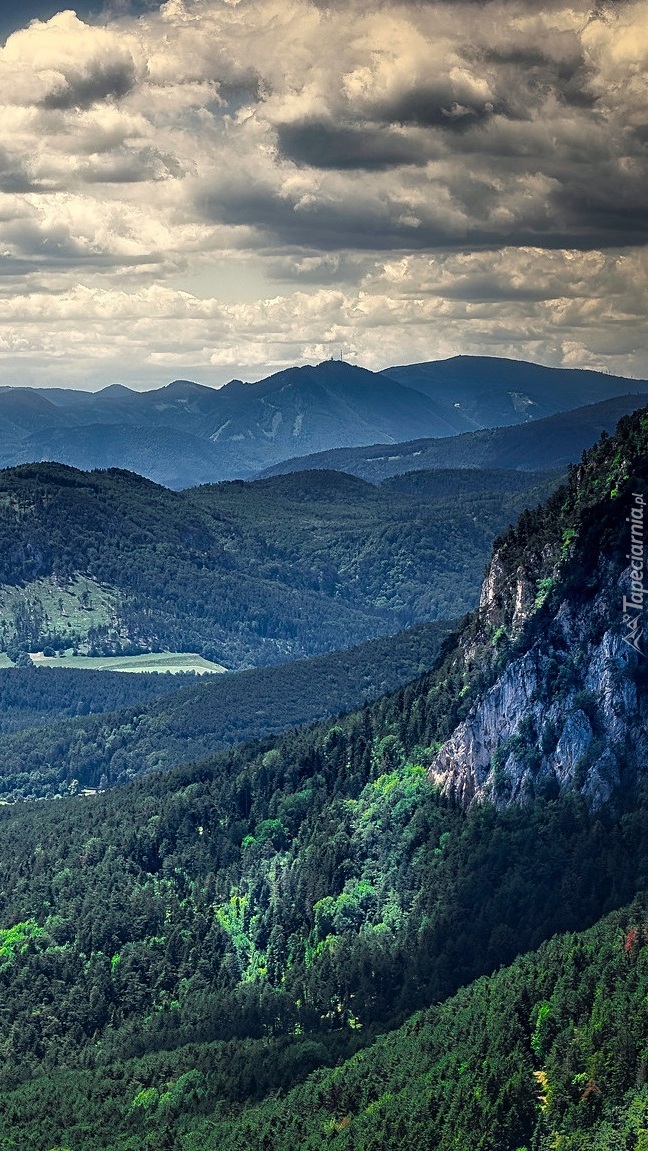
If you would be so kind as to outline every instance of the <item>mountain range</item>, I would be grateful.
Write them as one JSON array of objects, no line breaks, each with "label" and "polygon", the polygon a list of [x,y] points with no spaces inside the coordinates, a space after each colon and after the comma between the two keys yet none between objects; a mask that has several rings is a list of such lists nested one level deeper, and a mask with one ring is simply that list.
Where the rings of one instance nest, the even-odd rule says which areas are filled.
[{"label": "mountain range", "polygon": [[[527,509],[496,538],[477,607],[446,637],[432,666],[406,684],[348,713],[147,775],[101,794],[0,807],[1,1136],[8,1145],[76,1151],[288,1151],[329,1146],[338,1151],[521,1151],[644,1150],[648,1128],[648,907],[647,674],[641,633],[630,644],[623,605],[635,591],[628,555],[648,498],[648,409],[623,417],[614,435],[600,440],[541,505]],[[297,485],[314,525],[328,485],[365,492],[359,479],[303,472],[280,483]],[[10,494],[23,519],[57,502],[19,469]],[[133,734],[126,722],[106,733],[116,765]],[[94,479],[60,468],[58,486],[84,492]],[[253,500],[277,481],[224,486]],[[48,770],[65,770],[63,745],[49,740]],[[160,515],[159,489],[139,479],[150,514]],[[38,555],[33,540],[13,545],[25,564]],[[195,717],[197,696],[218,689],[215,682],[191,687]],[[183,498],[176,501],[188,530],[197,530]],[[129,548],[144,530],[134,519]],[[169,732],[179,700],[170,695]],[[103,479],[133,485],[133,476]]]},{"label": "mountain range", "polygon": [[[142,395],[117,386],[98,393],[0,391],[0,449],[83,453],[90,472],[63,462],[24,462],[0,473],[0,647],[18,666],[0,671],[0,1143],[40,1151],[402,1151],[648,1151],[648,669],[644,631],[644,522],[648,491],[648,408],[640,408],[642,383],[505,361],[458,359],[375,374],[336,361],[214,391],[185,381]],[[208,678],[114,676],[30,663],[30,652],[131,653],[160,650],[201,652],[231,672]],[[107,466],[120,451],[186,490],[172,490],[127,469],[95,467],[98,451]]]},{"label": "mountain range", "polygon": [[415,437],[446,437],[503,424],[516,424],[617,396],[647,394],[648,382],[588,371],[549,368],[517,361],[458,356],[450,360],[393,368],[379,374],[341,361],[326,361],[315,366],[289,368],[253,384],[234,380],[218,390],[182,380],[143,394],[115,384],[95,393],[63,389],[0,388],[0,466],[54,460],[85,470],[115,467],[133,471],[175,489],[227,479],[248,478],[287,459],[333,449],[411,440]]}]

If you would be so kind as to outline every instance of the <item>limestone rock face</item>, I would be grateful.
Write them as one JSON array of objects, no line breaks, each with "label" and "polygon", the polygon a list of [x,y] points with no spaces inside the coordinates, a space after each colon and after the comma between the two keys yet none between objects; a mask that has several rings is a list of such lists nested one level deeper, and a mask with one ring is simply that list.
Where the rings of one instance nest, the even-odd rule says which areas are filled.
[{"label": "limestone rock face", "polygon": [[[599,591],[589,602],[576,605],[566,598],[555,617],[551,640],[541,635],[524,653],[510,659],[489,691],[476,701],[468,715],[438,751],[429,768],[430,777],[443,791],[455,794],[465,806],[485,798],[499,806],[528,801],[539,795],[551,795],[566,787],[581,792],[594,809],[607,801],[620,784],[633,781],[643,764],[648,764],[648,708],[638,689],[638,656],[623,640],[618,621],[623,584],[606,585],[603,571]],[[498,591],[498,559],[496,555],[482,592],[481,611],[485,620],[501,610],[502,600]],[[512,623],[516,628],[517,598]]]}]

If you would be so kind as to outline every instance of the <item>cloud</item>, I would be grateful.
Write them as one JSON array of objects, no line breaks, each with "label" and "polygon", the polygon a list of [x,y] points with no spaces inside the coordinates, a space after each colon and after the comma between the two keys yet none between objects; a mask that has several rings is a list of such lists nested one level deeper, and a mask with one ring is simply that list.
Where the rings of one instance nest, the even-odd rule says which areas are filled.
[{"label": "cloud", "polygon": [[61,80],[42,100],[43,107],[58,109],[87,108],[110,97],[117,99],[123,97],[134,88],[137,80],[135,64],[133,60],[128,58],[114,61],[92,60],[83,72],[64,75]]},{"label": "cloud", "polygon": [[[202,203],[216,220],[258,228],[263,241],[299,244],[321,250],[365,249],[372,233],[375,249],[541,243],[551,249],[575,244],[583,249],[646,242],[646,173],[641,116],[633,116],[617,79],[608,88],[601,83],[601,71],[611,72],[610,55],[620,71],[634,72],[645,55],[646,36],[631,41],[624,29],[643,24],[636,5],[617,6],[605,20],[584,10],[501,5],[516,18],[505,22],[473,11],[471,27],[467,4],[456,4],[446,19],[438,5],[345,12],[345,41],[330,11],[319,19],[318,54],[300,76],[291,66],[288,84],[269,83],[268,94],[252,111],[257,127],[264,126],[272,132],[277,159],[271,177],[252,180],[245,159],[246,124],[240,128],[241,189],[215,180],[206,188]],[[314,172],[310,187],[294,189],[289,164]],[[361,173],[372,172],[375,180],[370,188]]]},{"label": "cloud", "polygon": [[66,109],[90,107],[93,103],[110,98],[119,99],[132,89],[146,66],[139,51],[132,55],[137,43],[127,36],[125,43],[116,31],[84,24],[73,11],[62,11],[44,23],[37,21],[10,36],[0,54],[0,97],[8,104],[41,105],[45,107]]},{"label": "cloud", "polygon": [[[121,288],[116,278],[110,287],[57,288],[50,282],[21,293],[13,283],[0,291],[0,361],[19,363],[34,382],[100,386],[109,376],[151,387],[181,373],[214,385],[237,375],[255,379],[294,362],[314,362],[345,350],[347,357],[377,370],[390,364],[461,354],[525,355],[540,362],[602,368],[641,375],[648,356],[643,304],[648,286],[648,252],[608,254],[504,248],[494,252],[437,255],[411,254],[339,269],[348,276],[347,282],[309,285],[244,302],[226,303],[216,297],[202,298],[167,284],[142,284],[138,290]],[[136,362],[136,371],[111,372],[116,356]]]},{"label": "cloud", "polygon": [[312,120],[277,126],[277,144],[280,154],[285,158],[317,168],[382,170],[401,165],[424,165],[425,155],[421,148],[421,141],[415,137],[378,127],[341,127],[329,122]]},{"label": "cloud", "polygon": [[[338,343],[354,346],[370,365],[468,350],[513,349],[559,363],[563,357],[648,372],[640,314],[646,303],[645,249],[647,234],[648,13],[645,4],[515,0],[342,0],[329,4],[300,0],[169,0],[163,4],[114,2],[98,18],[66,10],[17,30],[0,50],[0,291],[17,306],[2,320],[4,366],[36,373],[74,353],[76,378],[110,371],[149,382],[167,365],[192,363],[217,383],[231,364],[239,375],[315,355]],[[53,300],[67,303],[67,318],[48,312]],[[129,306],[138,316],[124,325]]]}]

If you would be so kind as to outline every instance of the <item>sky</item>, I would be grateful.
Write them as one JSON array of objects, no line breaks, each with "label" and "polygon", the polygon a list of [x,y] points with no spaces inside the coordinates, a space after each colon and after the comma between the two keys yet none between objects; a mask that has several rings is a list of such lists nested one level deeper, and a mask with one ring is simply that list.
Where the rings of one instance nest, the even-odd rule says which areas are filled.
[{"label": "sky", "polygon": [[0,384],[97,388],[116,382],[148,389],[182,377],[217,386],[234,377],[253,380],[290,365],[338,357],[375,369],[462,354],[498,355],[648,378],[648,7],[647,3],[516,0],[282,0],[100,0],[70,8],[31,0],[0,4]]}]

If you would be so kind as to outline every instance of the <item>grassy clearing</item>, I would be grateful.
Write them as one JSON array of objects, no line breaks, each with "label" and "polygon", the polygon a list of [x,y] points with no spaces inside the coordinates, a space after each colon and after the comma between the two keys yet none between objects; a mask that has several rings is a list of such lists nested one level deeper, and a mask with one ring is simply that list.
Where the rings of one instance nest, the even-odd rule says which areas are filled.
[{"label": "grassy clearing", "polygon": [[0,639],[4,649],[15,639],[29,639],[30,634],[47,634],[61,637],[86,636],[91,628],[101,625],[118,628],[120,594],[113,589],[103,587],[89,578],[79,576],[62,586],[52,578],[36,580],[23,587],[0,587]]},{"label": "grassy clearing", "polygon": [[[129,656],[101,657],[75,656],[66,653],[62,656],[47,657],[40,653],[32,654],[31,658],[34,665],[83,670],[92,670],[126,672],[169,672],[173,673],[190,672],[201,674],[217,674],[226,672],[226,667],[209,661],[195,653],[168,653],[164,652]],[[8,660],[7,666],[11,666]]]}]

